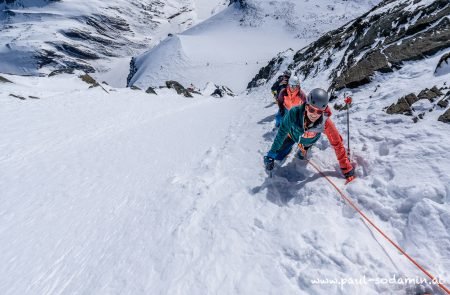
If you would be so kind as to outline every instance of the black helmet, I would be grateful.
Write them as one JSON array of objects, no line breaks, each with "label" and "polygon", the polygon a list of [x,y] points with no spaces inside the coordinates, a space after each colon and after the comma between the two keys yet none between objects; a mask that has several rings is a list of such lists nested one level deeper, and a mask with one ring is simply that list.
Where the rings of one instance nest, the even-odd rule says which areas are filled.
[{"label": "black helmet", "polygon": [[284,76],[286,76],[290,77],[291,75],[291,71],[289,70],[285,70],[283,73]]},{"label": "black helmet", "polygon": [[320,88],[316,88],[311,91],[307,97],[306,103],[322,110],[326,108],[329,101],[329,97],[327,92],[324,90]]}]

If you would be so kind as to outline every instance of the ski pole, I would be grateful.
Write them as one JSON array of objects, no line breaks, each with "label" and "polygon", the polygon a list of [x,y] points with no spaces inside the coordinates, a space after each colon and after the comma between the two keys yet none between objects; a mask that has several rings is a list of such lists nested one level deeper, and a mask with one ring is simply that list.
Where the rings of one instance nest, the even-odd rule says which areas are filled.
[{"label": "ski pole", "polygon": [[347,107],[347,128],[348,146],[347,155],[350,156],[350,136],[349,119],[349,111],[350,105],[352,102],[352,98],[349,96],[347,96],[344,100],[345,103]]}]

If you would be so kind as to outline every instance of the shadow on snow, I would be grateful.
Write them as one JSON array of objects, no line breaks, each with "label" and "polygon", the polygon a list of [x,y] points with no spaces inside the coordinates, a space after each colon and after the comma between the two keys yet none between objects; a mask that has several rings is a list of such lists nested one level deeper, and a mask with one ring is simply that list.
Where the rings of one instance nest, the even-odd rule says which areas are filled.
[{"label": "shadow on snow", "polygon": [[[250,190],[250,193],[255,194],[259,193],[265,189],[267,190],[266,196],[269,201],[279,206],[285,206],[293,199],[298,197],[300,202],[304,196],[301,192],[304,188],[306,184],[314,181],[324,176],[314,172],[307,168],[307,162],[295,158],[289,163],[282,167],[279,166],[274,168],[272,179],[268,176],[260,186],[255,187]],[[323,173],[327,176],[335,177],[339,177],[338,171],[324,171]]]}]

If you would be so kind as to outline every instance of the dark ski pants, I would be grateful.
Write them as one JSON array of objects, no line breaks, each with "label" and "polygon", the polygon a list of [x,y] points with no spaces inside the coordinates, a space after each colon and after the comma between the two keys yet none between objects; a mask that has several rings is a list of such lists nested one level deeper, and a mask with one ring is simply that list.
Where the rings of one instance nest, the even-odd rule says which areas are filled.
[{"label": "dark ski pants", "polygon": [[283,118],[283,116],[280,111],[278,111],[275,117],[275,126],[278,127],[281,125],[281,122]]},{"label": "dark ski pants", "polygon": [[281,161],[291,152],[293,145],[297,142],[293,141],[288,135],[283,143],[280,149],[277,151],[276,155],[277,156],[273,159]]}]

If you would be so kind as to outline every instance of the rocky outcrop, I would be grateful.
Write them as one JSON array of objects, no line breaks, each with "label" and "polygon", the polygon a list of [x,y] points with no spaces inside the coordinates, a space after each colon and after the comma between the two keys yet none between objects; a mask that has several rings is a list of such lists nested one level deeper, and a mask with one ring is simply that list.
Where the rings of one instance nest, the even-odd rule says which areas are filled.
[{"label": "rocky outcrop", "polygon": [[446,108],[449,104],[448,99],[444,98],[445,99],[441,99],[437,104],[438,106],[442,108]]},{"label": "rocky outcrop", "polygon": [[97,87],[101,85],[93,78],[93,77],[88,74],[83,74],[85,75],[80,75],[79,78],[86,83],[92,86],[89,87]]},{"label": "rocky outcrop", "polygon": [[237,3],[240,6],[238,7],[245,8],[249,5],[248,4],[246,0],[230,0],[229,6],[230,5]]},{"label": "rocky outcrop", "polygon": [[134,56],[130,61],[130,69],[129,73],[127,77],[127,87],[131,86],[130,85],[130,82],[133,77],[137,71],[138,69],[136,65],[136,60]]},{"label": "rocky outcrop", "polygon": [[[293,58],[295,62],[288,64],[289,68],[294,70],[302,79],[313,78],[326,72],[330,82],[328,90],[331,92],[345,88],[355,88],[370,82],[374,74],[378,72],[382,73],[395,71],[402,67],[406,61],[419,60],[435,54],[442,50],[450,47],[450,2],[446,0],[436,0],[431,2],[422,0],[409,1],[401,0],[392,0],[383,2],[355,20],[336,30],[329,32],[310,45],[296,52]],[[448,56],[442,58],[441,66],[448,60]]]},{"label": "rocky outcrop", "polygon": [[186,97],[193,97],[191,93],[184,88],[179,82],[175,81],[166,81],[166,84],[167,88],[171,89],[175,89],[177,93],[178,94],[183,95]]},{"label": "rocky outcrop", "polygon": [[215,85],[216,88],[215,89],[211,95],[211,96],[220,98],[225,96],[229,96],[234,97],[235,95],[232,90],[228,87],[223,85]]},{"label": "rocky outcrop", "polygon": [[258,87],[262,85],[274,77],[279,71],[281,66],[287,55],[291,52],[292,52],[292,48],[282,53],[278,54],[278,56],[272,59],[267,66],[261,68],[257,75],[248,83],[247,88],[248,89]]},{"label": "rocky outcrop", "polygon": [[96,53],[91,51],[87,48],[84,46],[76,45],[72,45],[68,43],[64,42],[47,42],[56,48],[59,52],[62,52],[71,57],[87,60],[95,60],[100,58]]},{"label": "rocky outcrop", "polygon": [[433,101],[438,97],[443,95],[443,94],[435,85],[433,88],[429,89],[425,89],[421,91],[418,95],[418,100],[423,99],[427,99],[431,102],[435,102]]},{"label": "rocky outcrop", "polygon": [[419,98],[413,93],[411,93],[399,99],[397,103],[393,104],[387,108],[386,112],[389,114],[399,114],[412,115],[412,112],[411,105],[419,100]]},{"label": "rocky outcrop", "polygon": [[157,94],[154,88],[152,87],[148,87],[146,91],[147,94],[153,94],[157,95]]},{"label": "rocky outcrop", "polygon": [[450,123],[450,109],[448,109],[445,113],[438,118],[438,122],[439,121],[446,123]]},{"label": "rocky outcrop", "polygon": [[1,76],[0,77],[0,83],[14,83],[9,80]]},{"label": "rocky outcrop", "polygon": [[[444,96],[443,90],[448,89],[448,87],[441,87],[440,89],[436,86],[434,86],[430,89],[423,89],[416,97],[416,94],[412,93],[400,98],[397,102],[386,108],[386,113],[391,114],[402,114],[410,116],[414,116],[413,121],[418,123],[419,119],[423,119],[425,112],[417,113],[413,104],[421,100],[427,100],[432,103],[428,111],[431,112],[438,106],[441,108],[446,108],[448,105],[448,100],[450,97],[450,90]],[[447,112],[439,117],[439,121],[445,120],[448,116]]]},{"label": "rocky outcrop", "polygon": [[72,74],[74,73],[74,69],[72,68],[67,68],[69,69],[64,69],[56,70],[52,71],[48,76],[50,77],[61,74]]},{"label": "rocky outcrop", "polygon": [[369,54],[363,59],[354,66],[349,68],[340,75],[333,81],[335,89],[338,90],[344,87],[355,88],[359,86],[370,82],[370,78],[376,71],[385,72],[391,72],[392,70],[389,64],[387,57],[379,51],[376,51]]},{"label": "rocky outcrop", "polygon": [[248,89],[260,86],[273,77],[278,71],[283,61],[283,57],[278,57],[273,59],[272,59],[267,66],[261,68],[257,75],[248,83],[247,88]]},{"label": "rocky outcrop", "polygon": [[26,98],[20,95],[10,94],[9,95],[9,96],[20,99],[21,100],[26,100]]},{"label": "rocky outcrop", "polygon": [[435,75],[442,75],[449,74],[450,72],[450,52],[448,52],[441,57],[436,67],[435,71]]}]

